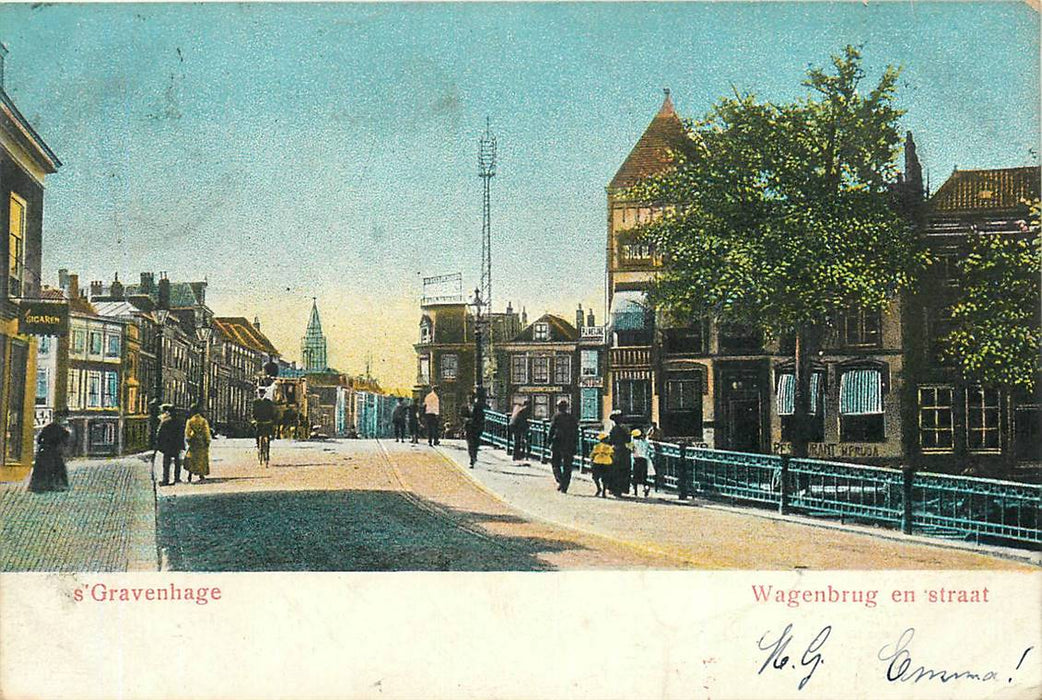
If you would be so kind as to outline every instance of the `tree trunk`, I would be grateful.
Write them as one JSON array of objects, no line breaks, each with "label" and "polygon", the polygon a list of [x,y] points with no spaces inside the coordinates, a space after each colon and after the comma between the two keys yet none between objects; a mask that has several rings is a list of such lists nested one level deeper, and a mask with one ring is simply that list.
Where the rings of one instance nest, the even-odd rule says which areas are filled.
[{"label": "tree trunk", "polygon": [[812,363],[820,351],[825,330],[819,325],[808,325],[799,329],[796,334],[794,363],[795,367],[794,388],[794,398],[792,454],[796,458],[807,458],[812,426],[810,411],[812,401],[817,398],[810,395],[810,382],[812,370]]}]

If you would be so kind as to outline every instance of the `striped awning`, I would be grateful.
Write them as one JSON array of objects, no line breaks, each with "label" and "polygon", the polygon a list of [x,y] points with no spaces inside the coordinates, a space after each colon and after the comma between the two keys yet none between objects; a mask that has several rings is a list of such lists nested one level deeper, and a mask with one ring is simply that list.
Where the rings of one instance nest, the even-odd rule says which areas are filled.
[{"label": "striped awning", "polygon": [[647,318],[645,294],[640,291],[618,291],[613,294],[610,311],[612,331],[629,330],[643,330],[646,326]]},{"label": "striped awning", "polygon": [[[779,374],[778,379],[777,402],[777,415],[794,415],[795,376],[792,372]],[[812,372],[810,379],[810,415],[817,415],[820,401],[821,376],[820,372]]]},{"label": "striped awning", "polygon": [[844,415],[856,415],[879,414],[883,413],[882,396],[882,375],[878,369],[856,369],[843,372],[840,382],[840,413]]}]

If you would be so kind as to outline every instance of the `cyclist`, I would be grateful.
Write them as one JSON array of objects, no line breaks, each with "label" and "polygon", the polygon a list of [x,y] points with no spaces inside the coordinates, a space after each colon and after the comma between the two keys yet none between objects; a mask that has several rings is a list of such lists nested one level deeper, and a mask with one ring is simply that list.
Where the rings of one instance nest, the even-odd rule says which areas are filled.
[{"label": "cyclist", "polygon": [[264,388],[258,388],[257,397],[254,401],[252,407],[254,423],[256,431],[256,443],[258,450],[258,458],[261,463],[267,464],[270,456],[270,443],[274,430],[276,414],[276,408],[274,402],[268,397]]}]

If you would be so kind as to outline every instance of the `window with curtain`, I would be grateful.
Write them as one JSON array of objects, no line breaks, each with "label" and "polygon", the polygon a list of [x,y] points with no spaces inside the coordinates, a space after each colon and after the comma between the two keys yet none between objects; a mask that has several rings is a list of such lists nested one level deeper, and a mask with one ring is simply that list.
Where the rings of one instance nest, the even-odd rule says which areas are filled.
[{"label": "window with curtain", "polygon": [[840,413],[840,439],[844,442],[879,442],[885,440],[885,429],[882,394],[882,374],[879,369],[871,368],[846,370],[840,377],[839,407]]},{"label": "window with curtain", "polygon": [[104,372],[102,404],[104,408],[114,408],[118,406],[118,376],[116,372],[112,371]]}]

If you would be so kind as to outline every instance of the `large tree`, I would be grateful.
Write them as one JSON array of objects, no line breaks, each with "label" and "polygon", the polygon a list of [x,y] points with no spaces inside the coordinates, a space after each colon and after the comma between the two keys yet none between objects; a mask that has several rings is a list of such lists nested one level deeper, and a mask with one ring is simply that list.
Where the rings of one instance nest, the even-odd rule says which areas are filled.
[{"label": "large tree", "polygon": [[[952,308],[953,329],[944,340],[944,353],[967,380],[1004,389],[1008,398],[1014,392],[1034,393],[1042,367],[1040,309],[1042,254],[1039,236],[1039,202],[1030,203],[1030,218],[1023,226],[1023,236],[976,234],[970,238],[967,255],[960,260],[960,296]],[[1009,420],[1006,427],[1011,431],[1013,426]]]},{"label": "large tree", "polygon": [[795,400],[793,420],[793,455],[807,456],[811,357],[815,357],[836,314],[851,309],[880,310],[915,278],[925,259],[909,221],[897,209],[893,190],[900,139],[898,121],[903,112],[893,105],[899,71],[889,65],[872,88],[866,91],[860,51],[850,45],[832,59],[831,69],[810,69],[803,84],[808,90],[806,97],[784,104],[761,101],[749,93],[721,99],[704,119],[686,124],[690,141],[672,155],[674,168],[635,187],[635,197],[664,207],[664,215],[643,227],[642,234],[664,253],[665,263],[649,294],[650,303],[679,318],[709,318],[759,327],[769,336],[795,336]]}]

